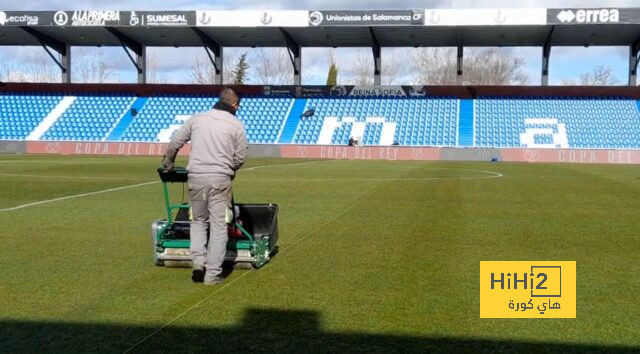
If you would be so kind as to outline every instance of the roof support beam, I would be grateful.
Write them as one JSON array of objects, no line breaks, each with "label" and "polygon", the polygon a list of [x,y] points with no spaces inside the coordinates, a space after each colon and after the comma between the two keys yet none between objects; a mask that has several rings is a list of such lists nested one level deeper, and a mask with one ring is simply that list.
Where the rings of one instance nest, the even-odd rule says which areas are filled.
[{"label": "roof support beam", "polygon": [[[61,70],[61,83],[70,83],[71,81],[70,71],[71,65],[71,56],[70,45],[64,43],[56,39],[27,26],[21,26],[20,28],[36,39],[51,58]],[[49,48],[53,49],[61,56],[58,58],[51,52]]]},{"label": "roof support beam", "polygon": [[460,37],[458,41],[457,50],[457,54],[456,69],[457,67],[456,76],[456,84],[458,85],[462,85],[464,80],[463,79],[463,56],[464,48],[462,38]]},{"label": "roof support beam", "polygon": [[198,28],[194,27],[192,29],[201,40],[204,48],[210,61],[214,68],[215,74],[215,84],[222,85],[223,83],[223,47],[209,36],[205,32]]},{"label": "roof support beam", "polygon": [[371,43],[373,55],[374,63],[374,85],[378,86],[381,85],[381,48],[378,41],[374,31],[372,27],[369,27],[369,30],[371,38]]},{"label": "roof support beam", "polygon": [[549,66],[549,61],[552,45],[552,37],[556,26],[551,26],[543,47],[542,56],[541,80],[541,86],[548,86]]},{"label": "roof support beam", "polygon": [[[60,54],[60,63],[59,65],[61,69],[61,83],[71,83],[71,47],[68,43],[65,47],[64,54]],[[51,57],[51,53],[50,54]]]},{"label": "roof support beam", "polygon": [[637,74],[638,64],[640,60],[638,54],[640,51],[640,36],[629,46],[629,67],[628,86],[637,86]]},{"label": "roof support beam", "polygon": [[[138,83],[146,83],[146,47],[136,41],[135,40],[112,27],[105,27],[106,30],[119,40],[125,52],[133,64],[137,71],[137,78]],[[137,56],[134,59],[130,52],[131,51]]]},{"label": "roof support beam", "polygon": [[294,85],[301,85],[301,47],[291,36],[288,32],[281,27],[280,30],[286,42],[289,56],[291,60],[294,71]]}]

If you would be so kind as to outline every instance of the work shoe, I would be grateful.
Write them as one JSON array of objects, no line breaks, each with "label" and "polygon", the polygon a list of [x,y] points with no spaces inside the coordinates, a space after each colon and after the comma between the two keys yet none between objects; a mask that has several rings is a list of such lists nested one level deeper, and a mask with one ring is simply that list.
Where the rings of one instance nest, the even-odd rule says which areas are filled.
[{"label": "work shoe", "polygon": [[221,276],[217,275],[213,276],[214,275],[207,274],[204,278],[204,285],[208,286],[209,285],[215,285],[219,284],[223,282],[223,278]]},{"label": "work shoe", "polygon": [[191,278],[194,283],[199,283],[204,281],[205,275],[205,270],[203,266],[194,266],[192,272],[192,276]]}]

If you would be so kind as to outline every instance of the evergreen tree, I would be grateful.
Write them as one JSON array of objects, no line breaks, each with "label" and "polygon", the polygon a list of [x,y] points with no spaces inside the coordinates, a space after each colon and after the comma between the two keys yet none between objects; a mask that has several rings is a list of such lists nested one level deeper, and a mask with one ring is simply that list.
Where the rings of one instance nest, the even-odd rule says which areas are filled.
[{"label": "evergreen tree", "polygon": [[331,86],[337,85],[338,68],[337,67],[335,63],[331,63],[330,67],[329,68],[328,75],[326,83],[326,85]]},{"label": "evergreen tree", "polygon": [[234,78],[233,83],[235,85],[244,85],[247,79],[247,75],[249,67],[248,62],[247,64],[246,58],[247,54],[243,53],[240,57],[233,71]]}]

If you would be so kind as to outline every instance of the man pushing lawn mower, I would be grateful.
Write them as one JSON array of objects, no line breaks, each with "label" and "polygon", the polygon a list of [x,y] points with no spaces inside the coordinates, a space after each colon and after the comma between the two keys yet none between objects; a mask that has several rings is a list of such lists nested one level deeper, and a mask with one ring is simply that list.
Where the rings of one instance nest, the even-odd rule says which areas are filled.
[{"label": "man pushing lawn mower", "polygon": [[[202,282],[206,285],[214,285],[222,282],[222,265],[227,250],[228,232],[227,224],[233,206],[231,185],[236,172],[245,162],[247,151],[247,143],[243,124],[235,117],[236,111],[240,106],[240,96],[233,88],[224,88],[220,94],[219,100],[212,110],[194,115],[178,130],[171,140],[162,163],[166,171],[173,171],[177,153],[187,142],[191,140],[191,150],[187,166],[189,194],[192,213],[190,232],[190,251],[193,267],[192,278],[193,282]],[[210,233],[207,238],[207,228]]]}]

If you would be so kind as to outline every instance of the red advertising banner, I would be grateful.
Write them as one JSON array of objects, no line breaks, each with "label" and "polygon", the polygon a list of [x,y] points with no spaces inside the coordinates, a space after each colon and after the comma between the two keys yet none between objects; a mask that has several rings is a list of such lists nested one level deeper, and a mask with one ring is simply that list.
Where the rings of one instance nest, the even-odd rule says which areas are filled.
[{"label": "red advertising banner", "polygon": [[365,160],[440,160],[441,148],[420,148],[393,146],[357,146],[353,147],[345,146],[333,146],[329,145],[325,146],[311,145],[280,145],[281,157],[300,158],[342,159]]},{"label": "red advertising banner", "polygon": [[640,150],[609,150],[601,149],[597,150],[593,149],[589,150],[567,149],[515,149],[500,149],[502,161],[527,162],[564,163],[586,163],[609,164],[640,164]]},{"label": "red advertising banner", "polygon": [[[341,159],[358,160],[420,160],[424,161],[447,160],[462,160],[489,161],[493,159],[512,162],[575,163],[619,164],[640,164],[640,150],[572,149],[533,149],[517,148],[495,149],[484,151],[487,149],[471,148],[407,147],[395,146],[354,146],[356,147],[329,145],[258,145],[264,150],[269,152],[268,156],[278,156],[287,158]],[[26,146],[26,153],[37,153],[94,155],[163,156],[167,147],[167,143],[125,142],[68,142],[46,141],[27,141]],[[189,143],[180,151],[180,155],[188,155],[190,148]]]},{"label": "red advertising banner", "polygon": [[[31,141],[27,143],[27,153],[73,154],[92,155],[118,155],[133,156],[137,155],[144,156],[160,156],[164,155],[168,144],[164,143],[126,142],[83,142]],[[190,145],[188,144],[180,151],[180,155],[187,155],[190,150]]]}]

